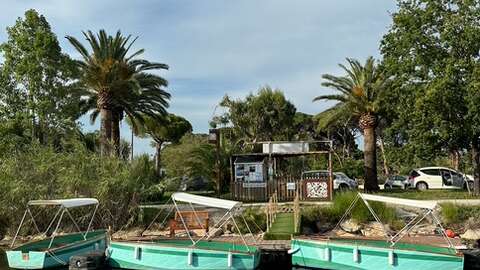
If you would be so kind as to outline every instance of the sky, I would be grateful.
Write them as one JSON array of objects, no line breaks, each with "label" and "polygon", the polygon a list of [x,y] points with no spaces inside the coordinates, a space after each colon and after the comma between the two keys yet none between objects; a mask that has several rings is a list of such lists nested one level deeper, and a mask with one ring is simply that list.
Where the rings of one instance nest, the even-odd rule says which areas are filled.
[{"label": "sky", "polygon": [[[328,108],[333,103],[311,102],[314,97],[332,91],[321,86],[321,75],[326,73],[343,75],[337,64],[345,62],[346,56],[364,61],[368,56],[380,57],[379,50],[380,40],[391,24],[391,13],[396,10],[396,0],[261,0],[201,0],[143,0],[139,1],[99,0],[72,1],[68,0],[32,0],[12,1],[0,0],[2,11],[0,18],[0,43],[7,39],[5,28],[14,24],[16,19],[24,14],[27,9],[33,8],[46,17],[59,40],[63,51],[75,58],[80,57],[64,37],[70,35],[83,39],[81,31],[105,29],[112,34],[118,30],[127,35],[138,36],[135,47],[145,49],[144,59],[168,64],[171,69],[158,73],[169,81],[168,91],[172,94],[169,111],[187,118],[192,124],[194,133],[208,133],[208,123],[213,115],[223,113],[222,109],[216,106],[225,94],[237,98],[242,98],[266,85],[283,90],[286,97],[303,113],[316,114]],[[135,138],[135,154],[146,152],[152,154],[154,150],[147,139]],[[99,122],[91,125],[87,116],[80,119],[84,130],[89,131],[99,129]],[[121,136],[130,141],[130,129],[122,122]]]}]

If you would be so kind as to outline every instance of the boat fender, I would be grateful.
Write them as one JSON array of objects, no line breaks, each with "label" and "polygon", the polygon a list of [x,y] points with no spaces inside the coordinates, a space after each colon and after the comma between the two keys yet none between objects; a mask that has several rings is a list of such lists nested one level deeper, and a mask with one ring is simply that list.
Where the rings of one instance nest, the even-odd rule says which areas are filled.
[{"label": "boat fender", "polygon": [[356,263],[360,262],[359,261],[359,250],[356,246],[353,250],[353,261]]},{"label": "boat fender", "polygon": [[188,258],[187,262],[190,267],[193,263],[193,252],[191,249],[188,253]]},{"label": "boat fender", "polygon": [[141,247],[136,246],[134,250],[134,258],[138,260],[140,260],[141,256]]},{"label": "boat fender", "polygon": [[228,268],[231,268],[233,264],[233,256],[231,252],[228,252],[227,264]]},{"label": "boat fender", "polygon": [[295,254],[296,253],[301,249],[298,247],[294,249],[290,249],[286,252],[289,254]]},{"label": "boat fender", "polygon": [[324,250],[324,260],[326,261],[330,261],[331,259],[331,255],[330,248],[326,247]]},{"label": "boat fender", "polygon": [[393,259],[395,259],[394,256],[394,251],[392,250],[390,250],[388,254],[388,261],[390,265],[394,265],[395,260]]}]

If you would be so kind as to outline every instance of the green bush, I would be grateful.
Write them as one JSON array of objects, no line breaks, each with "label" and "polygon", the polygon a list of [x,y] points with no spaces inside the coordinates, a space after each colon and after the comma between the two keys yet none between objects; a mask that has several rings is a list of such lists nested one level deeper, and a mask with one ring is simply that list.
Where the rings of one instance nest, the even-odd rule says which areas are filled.
[{"label": "green bush", "polygon": [[[323,206],[306,208],[302,212],[302,224],[308,226],[313,227],[316,222],[335,224],[339,221],[354,200],[357,195],[355,192],[344,192],[342,193],[338,193],[334,196],[332,204],[328,206]],[[389,224],[391,227],[396,228],[400,227],[403,223],[397,216],[395,209],[387,206],[383,203],[379,202],[368,202],[383,223]],[[375,219],[361,199],[359,199],[352,210],[350,216],[354,220],[359,223],[364,223],[376,220]]]},{"label": "green bush", "polygon": [[[94,197],[101,201],[97,219],[94,225],[98,227],[110,227],[115,230],[126,224],[130,224],[136,216],[138,204],[145,199],[161,197],[163,192],[151,161],[145,156],[138,157],[132,163],[113,157],[101,157],[97,154],[88,150],[82,143],[73,143],[68,151],[58,152],[55,148],[32,144],[28,149],[3,156],[0,166],[0,215],[9,222],[6,226],[11,233],[13,227],[17,225],[23,213],[27,201],[37,199],[69,198],[76,197]],[[48,223],[46,215],[40,215],[38,219],[40,224]]]},{"label": "green bush", "polygon": [[459,205],[452,203],[442,203],[441,206],[441,213],[443,221],[447,226],[449,226],[457,224],[461,224],[467,221],[470,217],[476,218],[480,218],[480,207],[476,206],[471,206]]},{"label": "green bush", "polygon": [[235,217],[236,222],[239,228],[242,233],[249,233],[248,229],[245,223],[246,222],[252,233],[257,233],[262,231],[266,231],[266,218],[265,213],[258,208],[249,207],[244,210],[242,214],[245,219],[244,223],[243,218],[240,216]]}]

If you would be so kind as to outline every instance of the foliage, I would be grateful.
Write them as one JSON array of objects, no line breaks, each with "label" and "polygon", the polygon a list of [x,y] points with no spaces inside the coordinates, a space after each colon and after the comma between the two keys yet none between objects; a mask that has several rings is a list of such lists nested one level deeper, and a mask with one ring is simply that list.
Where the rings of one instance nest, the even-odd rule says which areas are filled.
[{"label": "foliage", "polygon": [[[266,231],[266,218],[265,213],[258,208],[249,207],[249,208],[244,209],[242,214],[245,219],[244,223],[244,221],[242,217],[238,216],[235,217],[236,222],[242,234],[250,233],[248,229],[249,228],[252,233],[257,233]],[[248,228],[245,224],[246,221],[247,225],[248,223]]]},{"label": "foliage", "polygon": [[164,167],[166,171],[167,182],[171,178],[181,180],[184,176],[188,179],[205,178],[210,181],[214,178],[215,156],[215,151],[213,146],[207,142],[207,136],[203,135],[187,134],[182,138],[178,144],[168,145],[163,151]]},{"label": "foliage", "polygon": [[[355,192],[345,192],[343,193],[339,193],[335,195],[332,204],[329,206],[323,206],[307,208],[302,213],[302,224],[311,225],[317,222],[335,224],[339,221],[354,200],[357,195]],[[387,206],[383,203],[377,202],[370,202],[370,205],[377,214],[382,222],[388,224],[396,229],[402,224],[398,217],[394,208]],[[359,223],[364,223],[376,220],[365,205],[362,200],[358,200],[351,212],[351,218]]]},{"label": "foliage", "polygon": [[83,33],[91,48],[91,53],[75,37],[67,36],[68,40],[81,55],[83,59],[76,62],[81,74],[77,87],[83,90],[84,99],[82,107],[84,113],[94,110],[91,116],[92,122],[103,110],[101,128],[101,142],[105,149],[104,153],[108,153],[107,142],[112,141],[117,149],[120,138],[119,123],[125,114],[130,118],[133,125],[137,122],[143,123],[144,117],[148,116],[159,119],[167,113],[168,101],[171,95],[162,88],[169,84],[164,78],[147,72],[150,70],[169,69],[166,64],[152,62],[137,58],[145,51],[141,49],[129,54],[129,51],[136,39],[130,41],[131,36],[124,37],[119,30],[115,36],[109,36],[103,29],[96,35],[89,31]]},{"label": "foliage", "polygon": [[443,222],[448,226],[465,223],[469,218],[477,218],[477,222],[480,215],[480,207],[476,206],[459,205],[452,203],[442,203],[441,206],[441,213]]},{"label": "foliage", "polygon": [[453,153],[462,153],[464,149],[468,149],[478,136],[478,118],[476,98],[478,94],[474,85],[478,78],[474,75],[478,60],[480,44],[480,22],[478,18],[480,6],[474,1],[449,0],[445,1],[425,0],[399,0],[398,10],[392,14],[393,23],[389,31],[383,38],[381,44],[381,51],[384,57],[383,68],[388,75],[395,79],[390,90],[383,101],[388,104],[388,127],[385,132],[388,150],[395,153],[397,149],[404,148],[401,158],[415,164],[430,163],[438,156]]},{"label": "foliage", "polygon": [[245,142],[267,141],[278,140],[289,140],[292,136],[293,132],[292,128],[296,110],[295,106],[285,98],[284,94],[278,89],[274,90],[268,86],[259,89],[256,95],[250,94],[243,100],[232,100],[229,96],[225,96],[219,105],[229,110],[225,114],[214,118],[211,124],[215,126],[230,124],[234,131],[236,138]]},{"label": "foliage", "polygon": [[68,151],[57,152],[54,148],[34,144],[24,151],[10,154],[3,156],[0,165],[0,183],[3,187],[0,191],[0,216],[8,217],[10,227],[16,225],[28,200],[37,199],[67,198],[76,197],[94,197],[99,199],[101,207],[99,211],[100,217],[97,221],[97,226],[105,227],[110,226],[115,230],[127,223],[132,215],[137,211],[136,207],[142,199],[161,196],[161,190],[153,194],[150,187],[159,183],[154,171],[152,162],[145,156],[137,158],[130,164],[121,159],[101,157],[88,150],[80,143],[71,143],[75,146]]},{"label": "foliage", "polygon": [[338,124],[341,118],[347,125],[351,121],[355,121],[364,134],[364,152],[365,174],[365,190],[379,190],[378,186],[376,160],[376,138],[375,129],[377,128],[379,117],[382,116],[384,106],[381,101],[386,91],[386,87],[389,82],[376,64],[373,58],[369,57],[363,65],[358,61],[347,57],[348,67],[341,64],[339,65],[344,71],[346,75],[342,76],[337,76],[325,74],[321,77],[325,80],[322,84],[323,86],[334,89],[337,93],[318,96],[313,101],[328,100],[339,102],[322,114],[324,126],[328,126],[331,123]]},{"label": "foliage", "polygon": [[4,61],[0,69],[0,115],[2,121],[21,118],[28,121],[23,121],[30,132],[31,137],[37,139],[43,143],[50,143],[69,130],[76,129],[75,121],[79,115],[77,99],[80,97],[72,87],[71,83],[76,77],[76,70],[71,59],[61,51],[57,38],[44,16],[32,9],[25,11],[25,18],[18,18],[14,26],[7,27],[8,39],[0,45],[0,52],[3,56]]}]

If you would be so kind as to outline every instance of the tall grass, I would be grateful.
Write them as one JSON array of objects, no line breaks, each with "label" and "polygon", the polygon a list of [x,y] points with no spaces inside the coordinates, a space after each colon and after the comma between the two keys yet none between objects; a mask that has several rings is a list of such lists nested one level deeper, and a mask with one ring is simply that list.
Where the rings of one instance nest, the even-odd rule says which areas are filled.
[{"label": "tall grass", "polygon": [[[331,205],[329,206],[323,206],[307,208],[302,213],[302,224],[312,226],[312,225],[317,222],[334,224],[338,222],[347,210],[358,194],[354,192],[343,192],[345,193],[340,193],[335,196]],[[402,222],[398,217],[394,208],[390,207],[383,203],[379,202],[368,202],[383,223],[389,224],[392,228],[397,228],[401,226]],[[351,211],[350,218],[359,223],[364,223],[372,221],[376,221],[365,204],[360,198]]]}]

